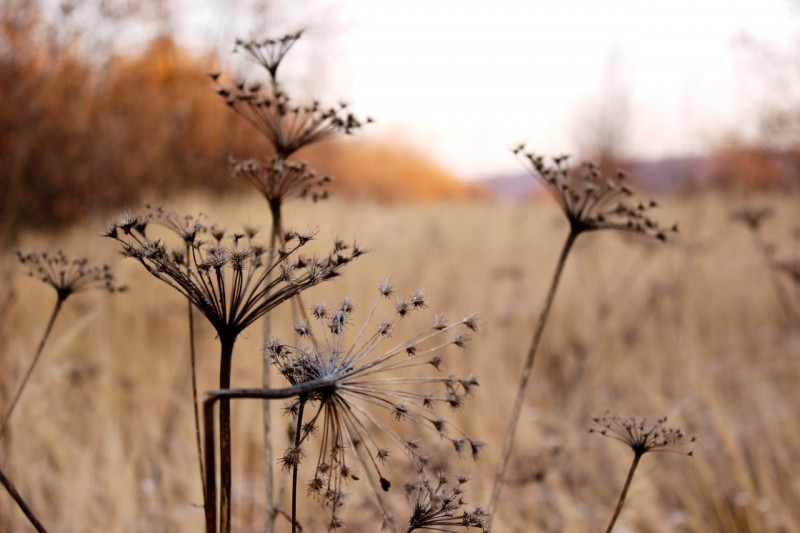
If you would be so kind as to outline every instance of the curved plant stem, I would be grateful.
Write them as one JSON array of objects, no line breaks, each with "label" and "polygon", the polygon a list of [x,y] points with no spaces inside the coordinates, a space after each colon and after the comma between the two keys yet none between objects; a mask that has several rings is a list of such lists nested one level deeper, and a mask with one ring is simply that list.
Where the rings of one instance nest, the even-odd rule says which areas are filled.
[{"label": "curved plant stem", "polygon": [[[272,444],[270,402],[265,400],[262,407],[262,418],[264,441],[265,500],[265,509],[266,515],[264,533],[272,533],[276,516],[276,510],[274,494],[274,482],[272,470],[274,460]],[[269,249],[269,259],[271,265],[274,261],[282,238],[281,201],[269,202],[272,221]],[[263,358],[262,365],[262,385],[263,389],[269,389],[271,384],[270,371],[270,364],[268,358]],[[271,335],[270,314],[266,313],[262,320],[263,341],[265,346]]]},{"label": "curved plant stem", "polygon": [[195,432],[199,471],[203,493],[203,504],[205,508],[207,499],[206,488],[204,477],[202,449],[202,441],[201,437],[197,382],[196,357],[193,311],[191,302],[187,302],[187,307],[189,331],[190,362],[191,368],[192,398],[195,426]]},{"label": "curved plant stem", "polygon": [[46,533],[46,530],[36,517],[14,486],[1,469],[0,470],[0,482],[6,490],[8,492],[36,530],[40,533]]},{"label": "curved plant stem", "polygon": [[205,508],[206,524],[206,533],[216,533],[216,461],[214,451],[215,446],[214,405],[219,400],[221,409],[224,404],[229,404],[231,399],[260,399],[264,400],[285,399],[311,393],[331,386],[330,382],[323,380],[318,380],[291,387],[279,389],[224,389],[207,392],[203,402],[203,413],[205,472],[206,489],[207,499]]},{"label": "curved plant stem", "polygon": [[495,509],[503,486],[506,469],[509,461],[513,443],[523,404],[527,385],[529,380],[543,332],[568,255],[579,233],[572,228],[563,245],[543,307],[538,319],[522,371],[518,389],[509,424],[505,437],[501,456],[496,473],[495,481],[488,507],[489,521],[495,514]]},{"label": "curved plant stem", "polygon": [[[292,533],[297,533],[297,487],[299,460],[293,465],[292,480],[292,496],[291,509]],[[305,396],[301,396],[298,408],[296,431],[294,445],[295,449],[299,449],[301,438],[303,413],[306,400]]]},{"label": "curved plant stem", "polygon": [[10,406],[7,410],[0,424],[0,437],[2,439],[3,431],[21,396],[34,369],[42,354],[46,342],[50,334],[56,319],[66,298],[59,294],[56,302],[42,337],[41,338],[34,356],[27,370]]},{"label": "curved plant stem", "polygon": [[614,526],[622,509],[636,469],[642,456],[642,453],[635,453],[633,461],[629,470],[625,484],[621,493],[613,515],[605,531],[607,533],[611,533]]}]

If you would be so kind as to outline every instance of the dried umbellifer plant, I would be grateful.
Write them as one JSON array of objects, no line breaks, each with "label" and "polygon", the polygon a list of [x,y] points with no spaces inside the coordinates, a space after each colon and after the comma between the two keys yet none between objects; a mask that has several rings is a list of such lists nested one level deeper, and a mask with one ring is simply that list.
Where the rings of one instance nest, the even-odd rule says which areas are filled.
[{"label": "dried umbellifer plant", "polygon": [[[451,323],[438,314],[428,328],[400,342],[391,338],[402,321],[426,305],[424,295],[417,290],[406,299],[396,301],[390,315],[380,318],[379,300],[394,298],[395,291],[390,282],[386,281],[379,285],[379,296],[362,325],[352,332],[355,306],[348,298],[333,308],[321,304],[310,307],[312,321],[295,324],[300,340],[295,346],[274,338],[265,349],[265,356],[290,385],[283,389],[229,390],[211,392],[206,402],[206,423],[214,424],[210,404],[220,398],[292,398],[286,409],[293,419],[295,440],[281,457],[281,464],[292,473],[292,515],[293,531],[297,528],[298,469],[305,458],[313,457],[312,474],[306,490],[330,511],[329,529],[342,527],[341,510],[347,483],[366,477],[387,528],[394,522],[382,495],[394,485],[391,473],[397,452],[410,458],[420,468],[428,462],[424,434],[449,442],[455,451],[478,457],[483,442],[467,435],[436,412],[437,405],[453,409],[460,407],[478,384],[474,376],[443,375],[441,370],[449,347],[463,348],[469,340],[465,332],[477,329],[477,320],[473,314]],[[207,490],[213,491],[213,456],[206,447]],[[386,420],[393,418],[415,432],[411,437],[404,436]],[[213,426],[206,425],[206,438],[213,442]],[[215,522],[210,516],[206,524]]]},{"label": "dried umbellifer plant", "polygon": [[763,236],[762,227],[766,221],[775,216],[775,211],[770,207],[757,207],[750,204],[730,212],[730,219],[745,226],[752,237],[754,245],[765,265],[769,268],[772,285],[780,306],[788,322],[796,322],[799,318],[792,304],[790,296],[778,277],[782,274],[787,274],[791,277],[791,264],[776,260],[776,250],[774,245],[769,243]]},{"label": "dried umbellifer plant", "polygon": [[493,516],[501,492],[528,383],[545,326],[567,258],[575,242],[580,235],[591,232],[610,230],[666,241],[669,233],[677,232],[677,225],[667,230],[648,214],[658,205],[652,199],[646,202],[633,200],[634,192],[626,182],[625,174],[621,172],[613,176],[605,176],[593,163],[585,163],[576,168],[569,165],[567,156],[559,156],[548,160],[524,149],[523,144],[513,150],[522,160],[534,177],[549,190],[569,223],[569,231],[563,244],[542,310],[537,321],[522,369],[520,381],[505,438],[487,511]]},{"label": "dried umbellifer plant", "polygon": [[4,433],[4,428],[16,407],[36,365],[40,359],[46,342],[63,305],[70,296],[85,291],[97,289],[112,293],[124,291],[125,287],[117,284],[109,266],[91,264],[88,258],[70,258],[60,250],[53,254],[47,252],[37,253],[27,253],[17,252],[18,258],[23,265],[28,268],[29,276],[38,279],[53,288],[56,293],[56,300],[51,314],[33,357],[13,398],[0,423],[0,439]]},{"label": "dried umbellifer plant", "polygon": [[596,433],[614,439],[626,445],[633,451],[634,455],[627,477],[611,519],[606,529],[606,533],[611,532],[623,507],[636,470],[642,457],[648,453],[675,453],[689,456],[693,456],[693,451],[687,449],[687,445],[695,441],[695,437],[689,437],[680,429],[666,427],[667,417],[662,417],[652,423],[648,423],[645,417],[623,417],[607,411],[604,415],[592,418],[597,426],[590,429],[589,433]]},{"label": "dried umbellifer plant", "polygon": [[[221,389],[230,388],[231,367],[234,345],[239,335],[249,326],[276,307],[306,289],[337,276],[343,267],[364,252],[355,242],[351,247],[338,240],[329,255],[322,258],[305,256],[299,252],[314,236],[311,232],[289,231],[283,237],[284,244],[278,251],[274,260],[267,257],[266,248],[255,240],[255,230],[248,228],[243,233],[227,232],[214,225],[208,226],[191,217],[183,217],[184,225],[163,224],[177,238],[178,246],[170,247],[161,239],[148,236],[148,226],[153,217],[126,213],[110,225],[104,234],[118,242],[123,255],[137,260],[149,273],[183,295],[214,326],[220,345],[219,385]],[[221,402],[219,411],[221,471],[221,530],[226,533],[230,528],[231,462],[230,406],[227,399]],[[212,498],[206,505],[216,505]]]},{"label": "dried umbellifer plant", "polygon": [[[332,178],[314,172],[304,161],[289,160],[298,151],[308,146],[343,135],[350,135],[372,119],[359,119],[343,104],[326,108],[316,101],[306,105],[296,105],[278,80],[278,70],[287,54],[301,37],[303,32],[299,31],[278,38],[257,40],[237,40],[235,50],[260,66],[267,74],[266,82],[238,82],[231,85],[222,85],[219,73],[212,73],[211,77],[217,85],[216,91],[230,108],[254,127],[268,143],[271,154],[267,157],[238,160],[231,158],[229,171],[233,177],[246,180],[264,197],[269,207],[271,219],[271,231],[269,241],[269,258],[273,257],[284,233],[283,206],[286,200],[293,197],[309,198],[316,202],[328,197],[327,185]],[[267,520],[265,532],[271,531],[276,509],[274,504],[272,472],[273,460],[269,404],[265,400],[263,408]],[[262,384],[265,389],[271,387],[269,367],[265,361],[262,371]],[[271,336],[269,315],[265,315],[262,324],[264,342]],[[293,300],[293,314],[301,313],[304,307],[299,295]]]},{"label": "dried umbellifer plant", "polygon": [[269,75],[267,83],[241,81],[228,86],[220,83],[220,73],[211,73],[211,78],[218,83],[216,91],[230,108],[252,125],[268,142],[272,155],[262,159],[231,160],[231,175],[248,180],[265,197],[272,215],[272,238],[279,238],[283,228],[281,210],[284,201],[291,197],[308,197],[316,200],[328,197],[324,186],[331,180],[326,176],[317,176],[306,163],[289,160],[295,153],[308,146],[343,135],[348,135],[360,129],[370,118],[358,119],[345,104],[325,108],[317,101],[304,105],[295,104],[278,81],[278,69],[288,52],[301,37],[302,31],[276,39],[254,40],[237,40],[235,49],[266,70]]},{"label": "dried umbellifer plant", "polygon": [[[36,366],[42,355],[45,345],[63,305],[70,296],[81,292],[98,289],[111,293],[123,292],[127,287],[118,285],[108,265],[97,265],[90,263],[89,258],[70,258],[60,250],[53,254],[48,252],[34,253],[17,252],[18,259],[28,270],[29,276],[38,279],[54,289],[56,293],[56,301],[32,359],[15,394],[0,423],[0,440],[5,434],[4,429],[16,407]],[[0,482],[37,531],[44,533],[45,529],[4,472],[0,469]]]}]

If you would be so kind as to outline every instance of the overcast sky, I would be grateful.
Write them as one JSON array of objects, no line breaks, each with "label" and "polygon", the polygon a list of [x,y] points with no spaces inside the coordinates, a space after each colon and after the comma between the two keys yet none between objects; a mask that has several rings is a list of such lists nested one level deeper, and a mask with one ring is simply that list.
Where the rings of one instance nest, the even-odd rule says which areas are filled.
[{"label": "overcast sky", "polygon": [[701,152],[729,131],[753,132],[760,92],[748,47],[740,45],[743,35],[787,51],[799,48],[795,40],[800,33],[800,11],[788,0],[489,0],[316,0],[308,3],[278,2],[281,15],[270,35],[307,26],[307,36],[292,53],[303,56],[302,45],[324,44],[312,57],[325,68],[320,87],[328,95],[351,102],[355,109],[372,115],[378,123],[362,134],[366,138],[401,138],[430,153],[438,162],[467,178],[518,171],[519,167],[508,148],[524,140],[534,150],[546,153],[575,152],[591,124],[610,112],[625,133],[625,148],[631,156],[652,158]]}]

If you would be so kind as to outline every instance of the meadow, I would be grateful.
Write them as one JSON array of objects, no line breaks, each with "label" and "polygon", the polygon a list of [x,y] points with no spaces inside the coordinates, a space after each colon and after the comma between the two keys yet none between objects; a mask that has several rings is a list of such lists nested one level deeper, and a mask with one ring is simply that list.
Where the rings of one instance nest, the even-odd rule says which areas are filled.
[{"label": "meadow", "polygon": [[[589,432],[591,417],[609,410],[624,415],[669,416],[669,423],[697,437],[691,458],[676,454],[651,454],[644,458],[615,531],[800,532],[800,457],[800,392],[800,292],[769,267],[746,228],[730,219],[730,212],[745,205],[772,206],[776,216],[765,222],[761,232],[783,259],[798,256],[796,194],[741,198],[716,191],[659,198],[658,220],[679,223],[680,232],[667,243],[613,232],[581,237],[568,261],[531,379],[503,494],[492,523],[493,531],[600,531],[609,520],[630,462],[631,449]],[[110,295],[95,291],[78,294],[67,303],[1,443],[0,464],[44,524],[53,531],[199,531],[204,522],[192,416],[185,300],[144,271],[135,261],[120,258],[113,242],[98,236],[108,223],[105,213],[53,234],[25,233],[18,238],[21,251],[63,250],[110,264],[128,292]],[[544,198],[518,203],[475,201],[384,204],[336,198],[318,205],[293,200],[284,207],[290,226],[318,230],[314,245],[325,251],[336,236],[358,239],[370,252],[346,267],[341,277],[303,292],[303,303],[336,302],[348,295],[365,314],[380,280],[390,275],[401,293],[423,287],[430,310],[457,316],[477,310],[481,326],[466,349],[452,356],[448,371],[477,375],[480,385],[464,405],[447,414],[464,430],[486,442],[478,461],[443,453],[440,468],[470,476],[465,495],[474,508],[488,500],[520,369],[568,225],[554,203]],[[0,403],[5,406],[29,361],[53,303],[53,289],[28,277],[10,250],[0,257]],[[233,403],[233,531],[258,531],[264,519],[260,402]],[[262,199],[250,194],[214,197],[193,194],[164,204],[180,213],[202,212],[232,230],[243,223],[269,228],[269,214]],[[237,342],[231,381],[242,388],[261,386],[261,332],[253,326]],[[349,482],[344,531],[377,530],[364,480]],[[196,323],[200,390],[216,389],[218,367],[213,330],[202,319]],[[5,493],[0,498],[0,531],[33,530]],[[324,530],[328,519],[315,500],[301,498],[299,519],[304,531]],[[406,523],[410,508],[401,485],[387,494],[401,525]],[[288,303],[272,314],[275,335],[292,336]],[[793,307],[789,316],[775,291],[777,281]],[[274,464],[274,477],[285,482],[290,475]],[[281,402],[273,402],[274,419],[281,420]],[[288,522],[279,520],[277,531],[288,530]],[[392,474],[413,477],[413,469]]]}]

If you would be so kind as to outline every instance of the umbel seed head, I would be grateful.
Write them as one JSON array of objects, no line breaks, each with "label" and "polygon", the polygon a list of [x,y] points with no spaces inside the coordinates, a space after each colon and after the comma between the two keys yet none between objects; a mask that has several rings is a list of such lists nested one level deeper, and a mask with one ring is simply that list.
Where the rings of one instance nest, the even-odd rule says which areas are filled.
[{"label": "umbel seed head", "polygon": [[689,444],[695,442],[695,437],[691,437],[678,428],[670,428],[666,426],[667,418],[663,417],[649,423],[646,418],[633,416],[623,417],[607,411],[603,416],[592,417],[595,424],[588,432],[599,434],[621,442],[629,447],[637,455],[643,455],[650,452],[670,452],[692,456],[694,451],[687,449]]},{"label": "umbel seed head", "polygon": [[[309,485],[309,492],[331,508],[334,520],[340,520],[336,513],[343,499],[343,482],[361,477],[353,464],[352,457],[364,469],[373,485],[375,497],[388,520],[388,513],[381,495],[393,486],[390,473],[385,469],[395,455],[391,450],[396,447],[421,466],[429,461],[416,434],[428,434],[451,442],[457,453],[469,452],[475,459],[484,443],[465,434],[437,413],[437,408],[462,408],[479,383],[474,376],[440,375],[439,370],[443,356],[451,346],[463,347],[468,339],[459,330],[475,328],[475,315],[442,325],[439,317],[427,328],[403,341],[393,340],[400,325],[408,316],[424,309],[425,294],[416,290],[406,299],[396,302],[388,317],[378,318],[381,303],[395,293],[391,281],[383,281],[378,288],[377,299],[360,326],[354,319],[360,308],[347,297],[336,307],[319,304],[310,307],[311,321],[297,324],[298,342],[294,346],[275,339],[266,344],[265,356],[292,386],[314,382],[322,385],[314,392],[292,402],[286,412],[299,414],[302,401],[306,418],[299,444],[307,447],[313,433],[320,442],[313,478]],[[390,424],[391,419],[415,434],[410,438],[401,437],[401,432]],[[431,358],[438,358],[437,364],[431,367]],[[317,325],[317,333],[311,332],[313,322]]]},{"label": "umbel seed head", "polygon": [[658,206],[654,200],[644,201],[633,201],[634,192],[628,183],[625,173],[619,172],[612,176],[608,176],[602,173],[597,166],[590,162],[575,167],[569,166],[569,156],[563,155],[554,157],[549,160],[532,152],[525,152],[524,145],[519,145],[512,150],[514,154],[521,158],[533,176],[546,186],[558,203],[562,211],[568,220],[573,233],[578,234],[589,231],[604,230],[614,230],[642,235],[666,241],[669,234],[677,231],[677,224],[670,229],[662,228],[659,222],[650,217],[650,211]]},{"label": "umbel seed head", "polygon": [[100,265],[91,264],[87,257],[69,258],[61,249],[54,253],[45,252],[37,253],[23,253],[17,250],[17,256],[19,260],[28,270],[29,275],[53,287],[62,301],[74,293],[95,289],[103,290],[110,293],[121,292],[128,289],[124,285],[118,285],[109,266],[104,264]]}]

